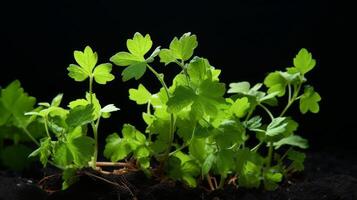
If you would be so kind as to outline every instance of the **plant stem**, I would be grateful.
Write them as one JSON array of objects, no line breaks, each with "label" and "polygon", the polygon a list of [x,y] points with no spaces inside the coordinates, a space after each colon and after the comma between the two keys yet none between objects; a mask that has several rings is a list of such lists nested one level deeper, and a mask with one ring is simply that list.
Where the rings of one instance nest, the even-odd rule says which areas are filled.
[{"label": "plant stem", "polygon": [[[96,169],[96,165],[98,154],[98,130],[100,118],[100,115],[96,123],[95,124],[93,120],[91,123],[91,125],[93,132],[95,144],[93,157],[92,166],[93,169]],[[89,102],[92,106],[93,104],[93,77],[91,74],[89,77]]]},{"label": "plant stem", "polygon": [[271,142],[269,142],[268,158],[268,161],[267,166],[270,167],[272,162],[273,148],[273,143]]},{"label": "plant stem", "polygon": [[294,87],[294,93],[291,98],[291,88],[290,83],[288,86],[290,86],[289,89],[289,98],[288,102],[286,106],[283,110],[279,116],[280,117],[284,116],[287,111],[290,107],[298,98],[299,97],[297,97],[300,91],[302,84],[301,82],[298,86],[299,87]]},{"label": "plant stem", "polygon": [[89,79],[89,96],[90,94],[89,100],[90,104],[93,104],[93,99],[92,95],[93,91],[93,76],[90,76]]},{"label": "plant stem", "polygon": [[40,144],[31,134],[27,129],[28,128],[24,127],[22,129],[31,140],[38,146],[40,146]]},{"label": "plant stem", "polygon": [[187,72],[187,69],[186,69],[184,61],[180,62],[176,60],[175,59],[175,63],[181,67],[188,83],[189,84],[190,83],[189,79],[190,81],[189,76]]},{"label": "plant stem", "polygon": [[251,149],[252,152],[256,152],[260,147],[263,143],[262,141],[260,142],[256,145],[256,146]]},{"label": "plant stem", "polygon": [[273,114],[269,111],[269,109],[262,104],[257,104],[264,109],[267,113],[271,119],[272,121],[274,118]]},{"label": "plant stem", "polygon": [[96,164],[98,156],[98,131],[100,120],[100,115],[96,123],[94,124],[93,122],[92,125],[93,132],[95,143],[95,147],[93,157],[93,161],[92,166],[94,170],[96,168]]},{"label": "plant stem", "polygon": [[213,185],[211,176],[208,174],[206,175],[207,181],[211,190],[212,191],[216,190],[215,189],[214,185]]},{"label": "plant stem", "polygon": [[44,120],[45,130],[48,137],[51,138],[48,127],[48,118],[47,114],[44,118]]},{"label": "plant stem", "polygon": [[[175,119],[173,114],[171,112],[170,116],[170,120],[169,137],[170,135],[168,147],[165,153],[164,161],[166,161],[168,159],[170,151],[170,149],[174,140],[174,135],[175,123]],[[172,97],[171,96],[169,92],[169,90],[165,82],[164,81],[163,76],[161,75],[153,68],[148,64],[147,65],[148,69],[154,74],[164,88],[168,98]]]},{"label": "plant stem", "polygon": [[220,181],[218,188],[218,189],[222,189],[224,185],[226,177],[227,176],[221,176]]}]

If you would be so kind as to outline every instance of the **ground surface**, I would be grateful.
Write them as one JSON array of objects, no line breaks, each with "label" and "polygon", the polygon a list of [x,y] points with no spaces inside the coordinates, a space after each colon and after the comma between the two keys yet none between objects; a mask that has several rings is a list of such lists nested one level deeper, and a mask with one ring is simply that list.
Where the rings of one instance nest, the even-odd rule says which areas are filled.
[{"label": "ground surface", "polygon": [[229,200],[233,199],[246,200],[311,200],[319,199],[324,200],[357,200],[357,159],[354,153],[337,153],[332,151],[329,153],[308,153],[304,173],[296,176],[287,182],[287,180],[277,191],[271,192],[266,192],[259,190],[255,190],[237,189],[233,187],[227,187],[223,190],[211,192],[207,192],[204,188],[188,189],[181,185],[169,182],[162,183],[152,180],[148,180],[142,173],[130,174],[120,177],[106,177],[110,182],[117,183],[121,186],[116,186],[89,176],[83,176],[79,182],[75,184],[67,190],[63,191],[54,192],[50,194],[41,189],[37,184],[38,180],[45,174],[51,174],[55,176],[47,184],[47,189],[59,187],[57,183],[61,181],[54,171],[32,171],[21,174],[5,172],[0,172],[0,200],[26,200],[30,199],[43,200],[84,199],[89,200],[120,200],[124,199],[153,200],[174,200],[178,199],[219,200]]}]

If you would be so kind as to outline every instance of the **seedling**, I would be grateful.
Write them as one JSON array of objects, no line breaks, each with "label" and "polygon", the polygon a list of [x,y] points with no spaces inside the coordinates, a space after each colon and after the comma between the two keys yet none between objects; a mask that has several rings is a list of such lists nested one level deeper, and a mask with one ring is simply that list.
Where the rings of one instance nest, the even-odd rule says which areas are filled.
[{"label": "seedling", "polygon": [[[140,169],[148,175],[163,179],[168,178],[183,182],[191,187],[195,187],[203,181],[213,190],[220,188],[227,184],[239,185],[240,187],[257,188],[263,184],[266,190],[275,190],[282,179],[290,174],[304,169],[305,154],[297,149],[304,149],[308,147],[307,140],[296,134],[298,123],[287,114],[292,105],[298,101],[301,114],[318,113],[321,97],[312,86],[307,85],[306,74],[315,67],[316,62],[306,49],[301,49],[293,60],[293,66],[285,70],[269,73],[263,82],[252,85],[247,82],[230,83],[228,91],[220,78],[221,71],[212,66],[206,58],[194,56],[194,50],[198,47],[197,36],[190,33],[183,34],[180,38],[175,37],[167,48],[154,47],[150,36],[136,33],[132,39],[127,40],[127,51],[121,51],[111,57],[110,61],[123,68],[122,81],[137,80],[150,73],[162,86],[156,91],[139,83],[137,88],[129,89],[129,99],[145,106],[142,117],[147,127],[142,131],[130,124],[124,124],[122,134],[114,133],[107,137],[104,156],[111,160],[104,165]],[[0,126],[7,123],[20,129],[39,146],[30,156],[39,156],[43,165],[49,163],[64,170],[63,177],[64,181],[63,188],[66,188],[76,180],[76,170],[88,167],[97,168],[99,124],[102,118],[108,118],[110,113],[119,110],[112,104],[102,107],[93,90],[94,83],[103,84],[113,80],[112,65],[108,63],[97,65],[98,56],[90,47],[86,47],[83,52],[75,50],[74,55],[77,64],[71,64],[68,68],[69,76],[79,83],[88,80],[89,86],[85,98],[72,101],[67,108],[60,107],[62,94],[55,97],[51,103],[39,103],[39,107],[33,110],[34,100],[23,93],[17,81],[1,91],[0,108],[1,115]],[[181,71],[169,82],[160,71],[159,63],[154,60],[159,60],[164,67],[178,67]],[[41,124],[45,134],[39,142],[28,128],[29,124],[34,122]],[[14,102],[14,91],[20,97],[23,107],[16,107],[6,102]],[[273,113],[271,107],[281,105],[280,100],[286,102],[279,113]],[[93,138],[88,136],[92,132]]]}]

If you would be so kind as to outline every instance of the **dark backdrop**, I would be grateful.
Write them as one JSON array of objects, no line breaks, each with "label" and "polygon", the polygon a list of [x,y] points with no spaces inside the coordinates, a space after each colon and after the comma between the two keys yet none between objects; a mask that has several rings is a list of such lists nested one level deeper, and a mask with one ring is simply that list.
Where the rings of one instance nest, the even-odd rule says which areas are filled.
[{"label": "dark backdrop", "polygon": [[[299,49],[303,47],[307,48],[317,60],[317,67],[307,77],[322,96],[321,111],[318,115],[308,114],[300,118],[297,107],[290,112],[301,122],[300,132],[310,140],[312,148],[353,148],[355,131],[353,121],[355,117],[346,115],[353,114],[354,102],[353,74],[351,71],[355,64],[352,60],[353,56],[348,47],[352,46],[353,39],[351,31],[354,23],[350,19],[347,5],[325,0],[294,0],[273,2],[260,0],[226,2],[222,0],[213,3],[192,1],[171,1],[159,2],[149,1],[145,3],[137,1],[88,1],[10,1],[0,6],[0,50],[0,85],[4,86],[14,79],[19,79],[29,93],[40,101],[50,101],[57,93],[64,92],[66,103],[85,94],[87,84],[75,82],[67,76],[66,66],[74,61],[72,54],[73,50],[81,50],[88,44],[99,53],[99,62],[106,62],[114,53],[125,49],[125,41],[137,31],[150,34],[155,45],[167,46],[173,37],[190,31],[198,36],[199,44],[196,54],[208,58],[213,65],[223,70],[222,79],[227,83],[247,80],[254,82],[262,81],[265,75],[270,71],[287,67],[292,64],[292,59]],[[115,103],[121,110],[103,124],[106,128],[102,132],[102,136],[121,129],[122,122],[141,124],[141,109],[128,99],[128,88],[137,86],[138,82],[132,81],[125,83],[121,82],[120,75],[122,69],[115,66],[113,70],[117,79],[106,86],[94,86],[103,103]],[[148,74],[141,80],[155,88],[159,86]],[[170,73],[177,72],[173,67],[157,67],[161,70]]]}]

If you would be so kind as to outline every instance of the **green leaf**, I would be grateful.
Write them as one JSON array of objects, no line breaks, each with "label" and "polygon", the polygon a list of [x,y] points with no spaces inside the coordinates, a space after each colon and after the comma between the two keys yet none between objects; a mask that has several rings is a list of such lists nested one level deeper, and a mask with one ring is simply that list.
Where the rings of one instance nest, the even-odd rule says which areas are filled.
[{"label": "green leaf", "polygon": [[316,64],[316,62],[314,58],[313,60],[311,53],[309,52],[304,48],[300,50],[296,56],[293,61],[294,62],[294,66],[297,68],[300,73],[304,75],[305,74],[311,70],[313,69]]},{"label": "green leaf", "polygon": [[29,157],[33,157],[39,155],[40,155],[40,160],[42,164],[42,165],[46,166],[48,161],[48,159],[51,154],[52,145],[51,144],[51,138],[44,138],[42,139],[41,140],[40,147],[34,151],[29,155]]},{"label": "green leaf", "polygon": [[159,54],[160,60],[160,62],[165,63],[165,65],[167,65],[172,62],[174,62],[178,59],[177,58],[175,54],[172,50],[168,49],[162,49]]},{"label": "green leaf", "polygon": [[73,161],[73,157],[71,152],[67,145],[64,143],[57,143],[54,148],[53,151],[53,155],[52,153],[54,163],[60,166],[67,166],[71,165]]},{"label": "green leaf", "polygon": [[143,57],[131,54],[127,52],[119,52],[110,58],[110,61],[114,63],[118,66],[129,66],[135,64],[144,62],[146,60]]},{"label": "green leaf", "polygon": [[77,106],[70,110],[70,111],[67,116],[66,122],[68,126],[73,128],[75,127],[84,125],[90,123],[93,119],[94,118],[93,113],[93,105],[89,104],[85,106]]},{"label": "green leaf", "polygon": [[17,79],[11,83],[5,88],[1,89],[0,98],[0,110],[1,114],[0,117],[0,125],[6,123],[11,124],[19,128],[26,128],[31,121],[31,119],[29,116],[25,116],[25,113],[33,110],[33,106],[35,105],[36,99],[28,95],[21,86],[19,81]]},{"label": "green leaf", "polygon": [[138,89],[129,89],[129,99],[135,101],[138,105],[147,104],[151,99],[152,94],[143,86],[145,85],[139,84]]},{"label": "green leaf", "polygon": [[140,79],[145,73],[146,69],[146,65],[148,65],[144,62],[138,62],[136,63],[131,65],[123,70],[122,75],[122,79],[123,81],[127,81],[133,78],[136,80]]},{"label": "green leaf", "polygon": [[273,144],[276,150],[277,149],[281,147],[281,146],[286,145],[295,146],[304,149],[308,148],[308,141],[305,139],[297,135],[292,135],[288,137],[282,139],[277,142],[274,142]]},{"label": "green leaf", "polygon": [[272,167],[270,168],[265,170],[263,174],[264,180],[264,188],[269,191],[272,191],[278,188],[279,185],[277,184],[280,183],[282,181],[283,175],[276,167]]},{"label": "green leaf", "polygon": [[67,69],[69,73],[68,72],[68,76],[72,78],[76,81],[80,82],[86,80],[89,76],[90,74],[84,70],[84,69],[79,66],[74,64],[70,64],[68,68]]},{"label": "green leaf", "polygon": [[28,157],[32,150],[24,145],[20,144],[16,145],[13,145],[5,147],[2,149],[0,149],[0,160],[3,165],[8,168],[17,171],[21,171],[27,167],[29,166],[30,161]]},{"label": "green leaf", "polygon": [[314,88],[310,86],[311,87],[306,87],[304,90],[304,94],[301,96],[300,101],[300,106],[299,106],[301,113],[305,114],[306,113],[309,111],[313,113],[318,113],[319,111],[319,103],[317,102],[321,101],[321,97],[318,93],[314,91]]},{"label": "green leaf", "polygon": [[190,59],[192,57],[194,50],[197,46],[198,44],[196,35],[191,35],[191,33],[184,33],[179,40],[176,36],[170,44],[169,49],[162,49],[159,55],[160,57],[160,61],[164,63],[166,65],[177,60],[185,61]]},{"label": "green leaf", "polygon": [[248,111],[250,107],[250,105],[249,101],[247,97],[242,97],[244,98],[239,98],[232,104],[231,109],[235,115],[239,118],[241,118],[245,116]]},{"label": "green leaf", "polygon": [[114,162],[121,160],[128,156],[130,153],[134,152],[136,157],[137,158],[141,158],[148,157],[143,155],[147,153],[145,150],[147,149],[141,149],[147,147],[143,147],[146,143],[146,137],[133,126],[129,124],[124,124],[122,131],[123,137],[124,138],[121,138],[115,133],[108,136],[106,140],[106,144],[104,152],[104,156]]},{"label": "green leaf", "polygon": [[282,133],[286,130],[286,126],[289,124],[285,121],[287,119],[284,117],[276,117],[278,118],[274,118],[271,123],[267,126],[266,133],[267,136],[274,136],[278,135]]},{"label": "green leaf", "polygon": [[295,171],[303,171],[304,169],[304,163],[306,156],[304,153],[298,151],[292,150],[294,149],[289,149],[289,150],[287,154],[288,159],[292,161],[291,166]]},{"label": "green leaf", "polygon": [[226,177],[227,175],[230,171],[235,169],[234,154],[233,154],[234,152],[230,150],[222,150],[217,153],[216,163],[218,172],[222,177]]},{"label": "green leaf", "polygon": [[153,44],[149,34],[146,34],[145,37],[141,34],[137,32],[136,31],[133,38],[127,40],[127,47],[130,53],[134,55],[141,56],[143,57],[151,48]]},{"label": "green leaf", "polygon": [[92,49],[88,46],[86,46],[83,52],[81,51],[74,51],[74,57],[79,66],[88,74],[92,74],[91,73],[97,62],[98,58],[97,53],[92,51]]},{"label": "green leaf", "polygon": [[62,179],[63,181],[62,186],[62,190],[64,190],[68,188],[68,187],[72,185],[79,180],[77,173],[77,170],[79,169],[73,168],[67,168],[63,171],[62,175]]},{"label": "green leaf", "polygon": [[128,144],[126,140],[121,139],[117,133],[113,133],[106,138],[106,143],[104,152],[104,156],[109,159],[113,162],[116,162],[123,159],[128,156],[131,152],[131,149],[129,144]]},{"label": "green leaf", "polygon": [[185,33],[179,38],[181,39],[174,38],[174,39],[170,44],[170,48],[176,56],[179,59],[185,61],[189,59],[190,59],[193,54],[194,49],[196,48],[198,44],[196,35],[191,35],[191,33]]},{"label": "green leaf", "polygon": [[232,83],[229,85],[230,89],[226,92],[229,93],[238,93],[247,94],[249,92],[250,88],[250,83],[248,82],[240,82],[236,83]]},{"label": "green leaf", "polygon": [[220,149],[227,149],[231,148],[235,145],[241,145],[245,140],[246,139],[244,134],[245,132],[244,128],[241,124],[236,121],[232,120],[224,120],[220,125],[217,130],[218,133],[215,135],[215,139],[217,144]]},{"label": "green leaf", "polygon": [[105,113],[116,112],[114,111],[118,111],[121,109],[117,108],[114,104],[109,104],[107,105],[101,109],[101,112]]},{"label": "green leaf", "polygon": [[95,80],[98,84],[105,84],[110,81],[114,80],[114,78],[115,78],[113,74],[111,74],[112,68],[112,64],[108,63],[104,63],[99,65],[94,69],[93,75]]},{"label": "green leaf", "polygon": [[205,160],[202,165],[202,176],[207,175],[216,161],[216,159],[217,159],[215,154],[209,154],[207,158]]},{"label": "green leaf", "polygon": [[264,85],[269,88],[268,91],[269,94],[272,93],[278,92],[277,96],[281,97],[282,96],[285,94],[286,86],[287,86],[287,82],[284,78],[279,71],[274,71],[276,72],[269,73],[267,77],[266,77],[264,81]]},{"label": "green leaf", "polygon": [[76,165],[80,167],[85,167],[89,165],[88,163],[91,161],[94,151],[94,143],[95,143],[93,138],[86,136],[79,136],[81,137],[70,138],[68,141],[67,146],[71,153],[73,157],[73,160]]},{"label": "green leaf", "polygon": [[169,100],[167,104],[168,108],[168,112],[172,113],[176,113],[180,111],[184,108],[190,105],[197,99],[197,95],[195,93],[191,88],[187,87],[180,86],[175,89],[175,90],[172,97]]},{"label": "green leaf", "polygon": [[53,99],[51,103],[51,106],[56,107],[60,106],[60,104],[63,98],[63,94],[59,94],[54,98]]}]

